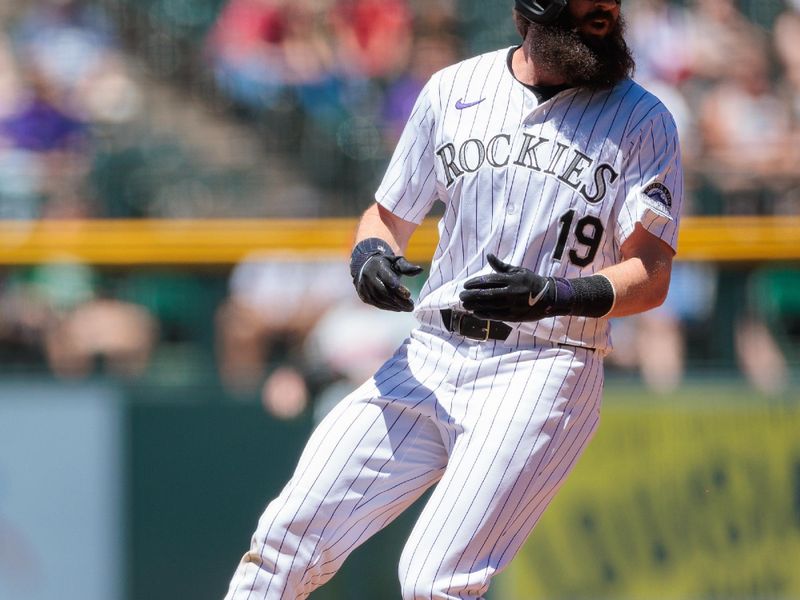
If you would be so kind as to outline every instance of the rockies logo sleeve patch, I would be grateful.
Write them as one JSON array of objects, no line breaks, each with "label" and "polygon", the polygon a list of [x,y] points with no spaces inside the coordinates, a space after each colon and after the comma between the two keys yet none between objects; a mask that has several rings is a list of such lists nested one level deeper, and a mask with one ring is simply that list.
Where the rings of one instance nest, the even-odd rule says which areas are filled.
[{"label": "rockies logo sleeve patch", "polygon": [[667,216],[671,216],[672,208],[672,195],[669,189],[663,183],[655,182],[644,188],[643,193],[645,202],[655,210]]}]

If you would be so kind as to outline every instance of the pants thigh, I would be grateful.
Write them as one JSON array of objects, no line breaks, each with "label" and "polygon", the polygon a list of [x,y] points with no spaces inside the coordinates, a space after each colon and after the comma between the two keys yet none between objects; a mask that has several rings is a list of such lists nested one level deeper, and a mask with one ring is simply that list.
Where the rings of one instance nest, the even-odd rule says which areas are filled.
[{"label": "pants thigh", "polygon": [[462,411],[461,430],[456,434],[449,464],[413,531],[401,559],[401,581],[404,598],[475,599],[483,597],[493,576],[507,565],[519,549],[596,430],[602,384],[602,361],[593,351],[549,348],[523,356],[510,354],[491,361],[483,361],[482,372],[475,374],[473,386],[465,386],[454,404],[453,412]]},{"label": "pants thigh", "polygon": [[[409,383],[417,379],[408,377],[403,358],[399,357],[396,362],[379,373],[380,380],[366,383],[333,409],[311,436],[292,477],[278,497],[270,503],[261,517],[249,550],[242,559],[230,586],[229,599],[257,598],[271,600],[303,598],[333,575],[350,552],[397,516],[443,475],[447,456],[440,432],[430,419],[414,409],[414,402],[381,397],[378,386],[404,385],[412,401],[417,387]],[[425,389],[424,380],[419,382],[419,389]]]}]

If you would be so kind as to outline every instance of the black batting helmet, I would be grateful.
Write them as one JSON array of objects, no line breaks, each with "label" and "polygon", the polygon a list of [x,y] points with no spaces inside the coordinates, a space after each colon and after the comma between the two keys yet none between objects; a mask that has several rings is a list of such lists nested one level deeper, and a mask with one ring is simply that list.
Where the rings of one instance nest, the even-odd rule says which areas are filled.
[{"label": "black batting helmet", "polygon": [[518,12],[526,19],[532,22],[543,24],[549,24],[555,21],[567,5],[568,0],[515,0],[515,5]]}]

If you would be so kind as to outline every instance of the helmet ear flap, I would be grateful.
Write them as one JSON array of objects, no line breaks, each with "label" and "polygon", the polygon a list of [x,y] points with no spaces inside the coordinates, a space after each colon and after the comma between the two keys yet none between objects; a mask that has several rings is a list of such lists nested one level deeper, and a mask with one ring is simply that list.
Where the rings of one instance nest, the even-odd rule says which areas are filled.
[{"label": "helmet ear flap", "polygon": [[545,25],[553,23],[567,6],[568,0],[515,0],[515,7],[520,14],[529,21]]}]

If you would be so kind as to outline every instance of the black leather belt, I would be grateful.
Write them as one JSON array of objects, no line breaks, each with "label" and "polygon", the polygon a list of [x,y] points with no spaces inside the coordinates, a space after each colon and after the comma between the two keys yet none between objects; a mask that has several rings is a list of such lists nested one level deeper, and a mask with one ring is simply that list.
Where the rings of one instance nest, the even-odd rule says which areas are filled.
[{"label": "black leather belt", "polygon": [[511,326],[503,322],[476,318],[470,313],[463,311],[446,309],[440,311],[445,328],[449,331],[471,339],[484,341],[493,340],[504,340],[508,337],[512,330]]}]

